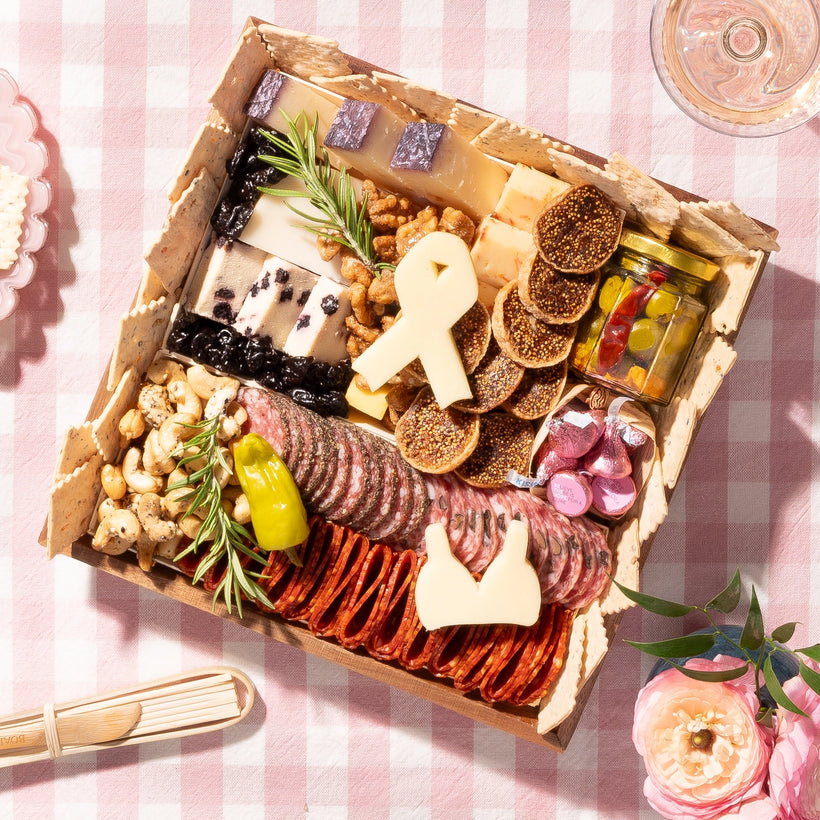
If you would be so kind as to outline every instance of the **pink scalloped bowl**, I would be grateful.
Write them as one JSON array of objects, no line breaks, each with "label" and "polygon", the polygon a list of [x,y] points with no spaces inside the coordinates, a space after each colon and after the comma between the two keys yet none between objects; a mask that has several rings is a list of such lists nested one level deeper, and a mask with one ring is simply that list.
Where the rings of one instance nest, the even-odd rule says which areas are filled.
[{"label": "pink scalloped bowl", "polygon": [[19,98],[19,90],[15,81],[4,69],[0,68],[0,162],[12,170],[29,178],[29,190],[17,259],[12,268],[0,272],[0,321],[10,315],[17,306],[19,289],[30,283],[36,271],[35,253],[45,244],[48,231],[47,222],[41,217],[51,202],[52,191],[49,182],[42,177],[48,163],[48,156],[45,146],[33,137],[38,125],[37,118],[29,105]]}]

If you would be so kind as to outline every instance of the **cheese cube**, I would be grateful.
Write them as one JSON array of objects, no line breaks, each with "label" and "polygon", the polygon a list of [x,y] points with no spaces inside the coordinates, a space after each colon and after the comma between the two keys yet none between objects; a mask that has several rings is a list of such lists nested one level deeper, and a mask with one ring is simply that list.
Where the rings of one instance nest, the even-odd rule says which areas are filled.
[{"label": "cheese cube", "polygon": [[502,221],[526,231],[532,231],[534,223],[549,202],[569,187],[569,183],[531,167],[519,163],[513,169],[497,204],[493,215]]},{"label": "cheese cube", "polygon": [[[241,240],[270,254],[277,255],[296,265],[344,284],[344,280],[340,273],[341,261],[339,254],[329,261],[324,261],[319,255],[316,244],[316,234],[308,230],[314,223],[294,211],[291,206],[306,214],[324,218],[319,210],[312,205],[307,198],[262,194],[257,201],[247,224],[240,235]],[[272,187],[287,190],[305,190],[304,183],[293,177],[287,177]]]},{"label": "cheese cube", "polygon": [[336,363],[347,358],[346,342],[348,333],[344,319],[352,313],[350,299],[346,288],[325,277],[320,277],[313,289],[302,311],[284,343],[282,350],[291,356],[311,356],[318,360],[330,363]]},{"label": "cheese cube", "polygon": [[268,336],[275,348],[281,350],[289,333],[293,327],[306,304],[318,278],[315,274],[277,257],[270,256],[245,299],[233,324],[236,329],[244,335]]},{"label": "cheese cube", "polygon": [[294,121],[300,113],[304,112],[309,126],[313,126],[314,120],[318,122],[317,136],[318,144],[322,142],[343,100],[340,96],[328,91],[324,91],[295,77],[271,69],[264,72],[246,104],[245,113],[250,117],[260,121],[270,128],[283,133],[288,133],[288,125],[285,115]]},{"label": "cheese cube", "polygon": [[492,212],[502,192],[508,176],[505,169],[446,125],[428,122],[411,122],[406,126],[390,164],[391,171],[402,181],[402,191],[415,194],[440,206],[450,205],[464,211],[476,220]]},{"label": "cheese cube", "polygon": [[365,390],[357,385],[354,378],[349,385],[345,397],[349,406],[356,409],[374,419],[381,420],[387,412],[387,395],[391,389],[390,385],[385,385],[374,391]]},{"label": "cheese cube", "polygon": [[471,258],[480,284],[484,286],[479,288],[479,297],[485,304],[492,305],[487,300],[489,296],[509,282],[518,279],[520,272],[528,272],[535,258],[537,252],[531,233],[512,226],[493,217],[489,216],[482,220],[477,231],[477,236],[471,251]]},{"label": "cheese cube", "polygon": [[228,324],[233,322],[236,314],[260,272],[268,256],[264,251],[238,241],[220,245],[214,240],[206,250],[191,278],[186,298],[186,308],[192,312]]}]

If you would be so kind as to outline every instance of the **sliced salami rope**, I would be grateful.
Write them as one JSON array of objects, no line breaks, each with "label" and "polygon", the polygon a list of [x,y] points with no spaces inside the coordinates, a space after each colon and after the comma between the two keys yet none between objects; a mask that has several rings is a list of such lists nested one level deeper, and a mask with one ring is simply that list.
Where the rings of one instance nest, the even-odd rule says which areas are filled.
[{"label": "sliced salami rope", "polygon": [[464,651],[457,665],[453,667],[451,674],[454,685],[457,689],[467,692],[471,691],[477,687],[486,673],[493,647],[501,637],[504,631],[513,629],[508,625],[484,625],[474,633],[471,641]]},{"label": "sliced salami rope", "polygon": [[434,633],[428,631],[422,625],[414,608],[414,617],[407,631],[407,639],[399,654],[399,663],[405,668],[411,670],[417,670],[426,666],[434,646]]},{"label": "sliced salami rope", "polygon": [[285,402],[280,402],[276,396],[257,388],[244,387],[239,390],[238,399],[248,412],[248,420],[245,426],[245,432],[254,432],[264,437],[286,464],[289,460],[291,444],[291,436],[290,423],[285,417]]},{"label": "sliced salami rope", "polygon": [[382,660],[396,660],[405,641],[415,613],[414,597],[415,583],[420,564],[415,552],[408,549],[396,553],[384,595],[375,618],[376,624],[368,639],[366,648],[369,654]]},{"label": "sliced salami rope", "polygon": [[372,538],[368,525],[376,507],[379,503],[385,480],[383,463],[378,439],[355,425],[350,425],[348,431],[358,444],[358,449],[362,455],[362,461],[368,482],[368,489],[361,493],[356,504],[352,506],[345,523],[353,529],[364,533]]},{"label": "sliced salami rope", "polygon": [[347,649],[357,648],[367,641],[375,625],[375,617],[379,610],[379,605],[385,593],[385,581],[390,573],[393,562],[393,552],[389,546],[375,543],[366,555],[350,594],[345,600],[336,625],[335,636],[338,642]]},{"label": "sliced salami rope", "polygon": [[466,650],[479,628],[476,624],[467,626],[452,626],[437,630],[437,635],[427,665],[428,671],[436,677],[445,677],[450,676],[452,672],[459,664]]},{"label": "sliced salami rope", "polygon": [[529,651],[532,634],[530,628],[518,626],[515,631],[512,641],[512,648],[502,661],[496,662],[489,670],[480,683],[480,691],[483,698],[489,702],[494,703],[505,699],[506,692],[513,689],[509,684],[515,681],[517,672],[523,658]]}]

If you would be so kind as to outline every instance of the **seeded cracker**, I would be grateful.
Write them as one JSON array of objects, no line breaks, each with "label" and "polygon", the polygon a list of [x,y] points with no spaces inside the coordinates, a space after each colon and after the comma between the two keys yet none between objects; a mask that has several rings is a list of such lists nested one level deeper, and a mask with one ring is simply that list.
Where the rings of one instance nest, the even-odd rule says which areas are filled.
[{"label": "seeded cracker", "polygon": [[497,117],[494,121],[471,140],[474,145],[487,154],[514,164],[521,163],[547,173],[553,173],[553,162],[547,150],[551,148],[568,153],[572,150],[569,146],[559,143],[532,129],[503,117]]},{"label": "seeded cracker", "polygon": [[[631,519],[617,527],[609,542],[613,545],[614,577],[622,586],[635,590],[639,590],[639,562],[641,543],[637,519]],[[607,615],[623,611],[634,606],[633,602],[625,596],[614,584],[610,584],[606,594],[600,602],[602,614]]]},{"label": "seeded cracker", "polygon": [[16,173],[6,166],[0,163],[0,271],[10,269],[17,260],[27,195],[28,191],[28,177]]},{"label": "seeded cracker", "polygon": [[[307,80],[314,75],[326,77],[336,77],[352,73],[346,57],[340,49],[338,41],[282,28],[268,23],[261,23],[257,30],[268,47],[279,70]],[[242,97],[243,104],[248,94]],[[258,80],[259,74],[253,80]]]},{"label": "seeded cracker", "polygon": [[92,423],[87,421],[78,427],[71,426],[66,430],[55,469],[54,478],[55,482],[68,476],[98,453],[92,432]]},{"label": "seeded cracker", "polygon": [[490,341],[487,352],[473,373],[467,377],[473,397],[469,400],[455,402],[453,406],[457,409],[472,413],[486,413],[502,404],[517,388],[524,374],[524,368],[502,353],[498,344],[493,337]]},{"label": "seeded cracker", "polygon": [[94,511],[100,488],[99,476],[104,459],[97,453],[69,475],[55,482],[50,495],[47,535],[47,554],[49,559],[60,553],[67,552],[73,543],[85,533]]},{"label": "seeded cracker", "polygon": [[458,102],[454,97],[396,75],[374,70],[372,74],[373,79],[395,97],[403,101],[419,114],[424,119],[430,122],[447,123],[454,105]]},{"label": "seeded cracker", "polygon": [[471,456],[455,471],[458,476],[471,485],[479,487],[499,487],[504,485],[509,471],[513,470],[520,474],[526,474],[530,451],[535,437],[531,422],[502,413],[490,413],[480,416],[480,431],[478,443]]},{"label": "seeded cracker", "polygon": [[[182,170],[175,180],[168,196],[171,203],[175,203],[202,168],[206,168],[217,186],[221,187],[227,176],[227,165],[239,142],[239,135],[223,123],[205,122],[192,142]],[[212,116],[218,113],[212,111]]]},{"label": "seeded cracker", "polygon": [[672,233],[672,239],[676,242],[698,254],[712,258],[718,258],[735,255],[740,256],[748,256],[750,252],[749,248],[705,215],[691,203],[681,203],[679,220]]},{"label": "seeded cracker", "polygon": [[710,286],[710,302],[713,308],[707,315],[704,324],[705,329],[725,334],[732,333],[738,329],[745,308],[752,294],[752,289],[755,279],[755,272],[762,264],[762,251],[754,250],[747,256],[726,257],[721,260],[720,273]]},{"label": "seeded cracker", "polygon": [[92,422],[92,434],[97,447],[107,463],[114,462],[120,450],[120,436],[118,426],[120,420],[127,410],[135,404],[140,382],[140,375],[134,367],[130,367],[122,376],[115,390],[98,418]]},{"label": "seeded cracker", "polygon": [[600,602],[596,600],[591,603],[586,611],[587,620],[586,627],[584,655],[581,679],[581,685],[590,678],[605,656],[608,648],[608,642],[605,625],[601,611]]},{"label": "seeded cracker", "polygon": [[720,202],[710,201],[692,203],[693,207],[731,234],[750,249],[771,252],[778,252],[780,247],[776,240],[776,236],[768,232],[747,215],[734,202]]},{"label": "seeded cracker", "polygon": [[408,105],[394,96],[371,77],[363,74],[333,77],[311,76],[310,81],[319,86],[342,96],[353,99],[380,104],[405,122],[420,121],[421,117]]},{"label": "seeded cracker", "polygon": [[464,462],[475,449],[479,438],[479,416],[461,412],[452,408],[441,409],[435,400],[431,388],[427,387],[422,389],[409,409],[398,421],[395,432],[396,442],[404,459],[412,466],[424,472],[441,474],[452,470]]},{"label": "seeded cracker", "polygon": [[454,131],[467,140],[471,140],[478,135],[495,121],[497,116],[463,103],[457,102],[454,106],[447,124]]},{"label": "seeded cracker", "polygon": [[532,420],[544,417],[555,409],[560,399],[567,379],[568,367],[567,360],[548,367],[526,369],[519,385],[503,406],[507,411],[520,418]]}]

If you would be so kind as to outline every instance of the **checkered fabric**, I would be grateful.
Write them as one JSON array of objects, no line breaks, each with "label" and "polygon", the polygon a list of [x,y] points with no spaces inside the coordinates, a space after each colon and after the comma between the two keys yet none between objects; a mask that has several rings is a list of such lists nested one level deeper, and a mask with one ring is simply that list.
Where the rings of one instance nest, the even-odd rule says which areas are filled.
[{"label": "checkered fabric", "polygon": [[655,818],[642,797],[643,770],[630,738],[634,699],[650,665],[620,638],[652,640],[679,634],[682,625],[628,612],[568,750],[563,756],[490,729],[254,633],[60,557],[49,564],[37,540],[43,525],[54,460],[65,426],[82,420],[106,365],[119,316],[128,308],[141,272],[141,253],[168,211],[165,192],[208,108],[207,99],[248,15],[338,39],[345,51],[605,156],[617,150],[653,176],[713,199],[732,199],[753,216],[778,227],[783,250],[765,272],[737,342],[739,360],[707,414],[642,578],[646,591],[702,603],[739,568],[757,590],[769,625],[799,619],[796,646],[820,636],[820,538],[814,532],[820,462],[814,434],[820,423],[820,305],[815,275],[818,259],[818,127],[814,122],[777,138],[742,140],[713,133],[687,119],[667,98],[654,74],[649,46],[650,0],[278,0],[4,0],[0,5],[0,59],[40,117],[54,195],[47,246],[13,316],[0,322],[0,710],[9,714],[208,664],[232,664],[247,672],[258,687],[259,701],[246,721],[224,732],[0,770],[0,817],[27,818],[424,818]]}]

